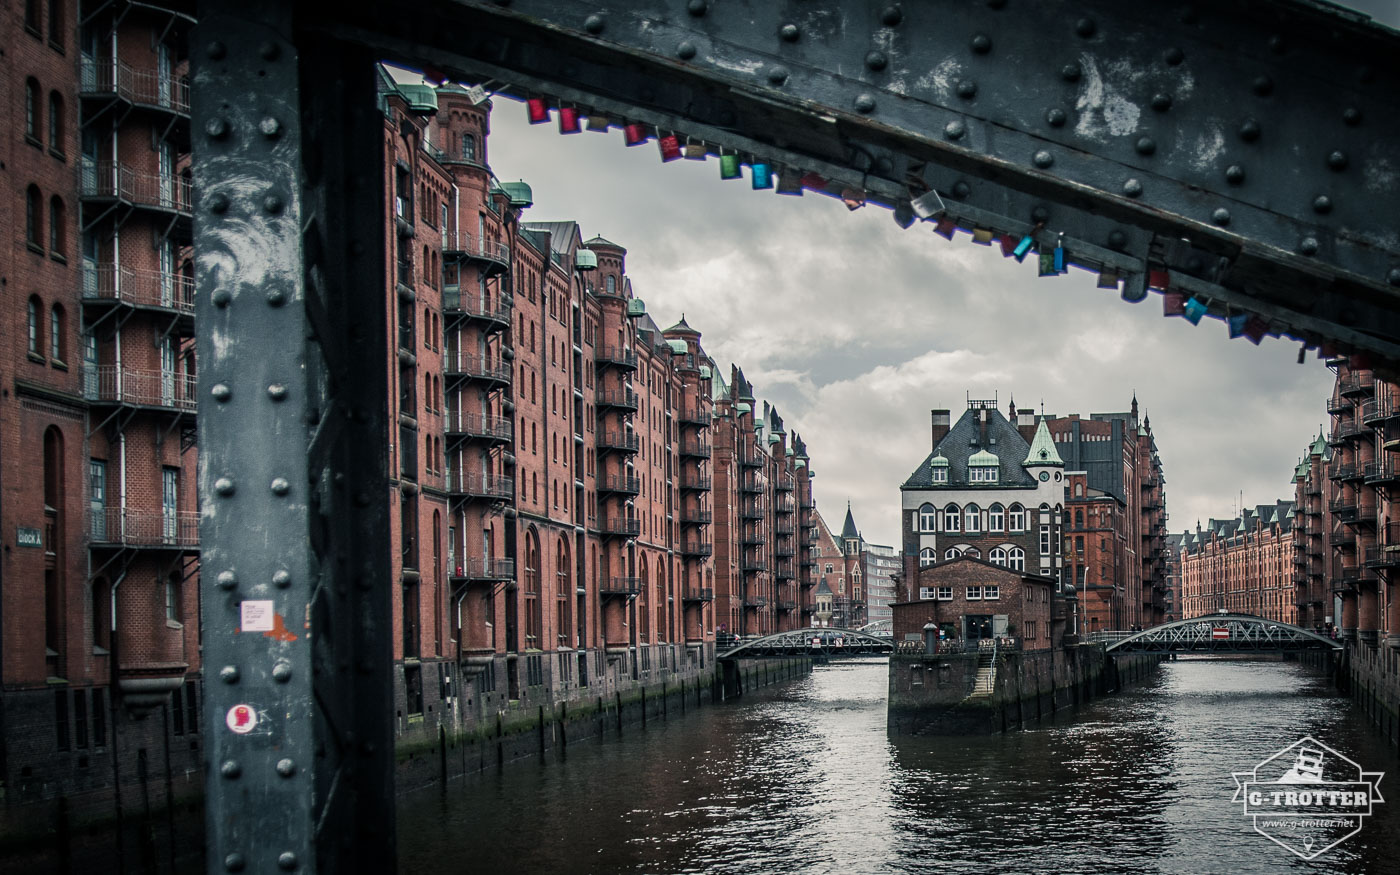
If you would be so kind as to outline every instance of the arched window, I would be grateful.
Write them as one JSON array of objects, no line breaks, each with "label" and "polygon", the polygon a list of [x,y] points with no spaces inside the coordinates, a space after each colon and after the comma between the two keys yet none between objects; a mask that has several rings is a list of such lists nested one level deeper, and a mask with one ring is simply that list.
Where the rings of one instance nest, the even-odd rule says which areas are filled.
[{"label": "arched window", "polygon": [[1026,530],[1027,521],[1025,508],[1017,502],[1010,506],[1008,517],[1008,532],[1022,532]]},{"label": "arched window", "polygon": [[[925,548],[919,552],[919,563],[920,567],[925,567],[936,563],[936,552],[931,548]],[[830,565],[827,570],[830,571]]]},{"label": "arched window", "polygon": [[[51,151],[61,154],[64,152],[63,143],[63,100],[58,91],[51,91],[49,99],[48,144]],[[63,4],[53,2],[51,6],[57,7]]]},{"label": "arched window", "polygon": [[462,134],[461,147],[462,157],[464,160],[476,162],[476,139],[474,135],[467,133]]},{"label": "arched window", "polygon": [[1001,566],[1006,566],[1008,561],[1008,555],[1006,550],[1002,547],[996,547],[991,550],[989,556],[989,561],[993,564]]},{"label": "arched window", "polygon": [[25,93],[25,137],[36,145],[40,142],[41,115],[40,102],[40,87],[36,79],[31,77],[26,80]]},{"label": "arched window", "polygon": [[946,532],[956,532],[960,531],[960,508],[955,504],[949,504],[944,508],[943,517],[943,530]]},{"label": "arched window", "polygon": [[570,635],[574,625],[571,621],[571,610],[572,601],[570,597],[574,590],[570,577],[569,549],[567,539],[560,537],[557,542],[555,579],[556,585],[556,619],[558,640],[561,647],[571,646]]},{"label": "arched window", "polygon": [[825,573],[830,574],[834,573],[833,563],[827,563],[825,566]]},{"label": "arched window", "polygon": [[39,349],[42,313],[42,304],[37,296],[30,296],[27,307],[28,353],[35,356],[40,354]]},{"label": "arched window", "polygon": [[1076,528],[1084,528],[1084,514],[1082,509],[1076,509],[1074,516],[1074,524]]},{"label": "arched window", "polygon": [[65,313],[62,305],[56,304],[51,308],[50,329],[50,358],[58,362],[66,362],[66,345],[65,341],[66,329]]},{"label": "arched window", "polygon": [[937,527],[937,510],[930,504],[926,503],[921,506],[919,510],[919,531],[927,533],[935,532]]},{"label": "arched window", "polygon": [[537,531],[532,527],[526,532],[524,585],[525,611],[525,629],[526,649],[540,649],[540,641],[542,626],[542,612],[540,594],[540,552]]},{"label": "arched window", "polygon": [[974,503],[969,505],[965,508],[964,517],[964,531],[971,533],[979,532],[981,528],[980,521],[980,509],[978,505]]},{"label": "arched window", "polygon": [[50,202],[49,248],[51,253],[60,256],[65,254],[65,229],[65,209],[63,200],[57,196],[52,196]]},{"label": "arched window", "polygon": [[32,184],[27,187],[26,198],[26,240],[30,246],[41,251],[44,243],[42,229],[42,211],[43,207],[42,196],[38,187]]},{"label": "arched window", "polygon": [[51,45],[61,49],[63,44],[65,30],[64,23],[64,8],[66,4],[57,0],[49,0],[49,25],[48,40]]},{"label": "arched window", "polygon": [[945,552],[944,556],[945,560],[949,560],[954,559],[961,555],[961,551],[956,547],[950,547]]},{"label": "arched window", "polygon": [[1007,551],[1008,557],[1008,567],[1017,571],[1025,571],[1025,554],[1022,548],[1013,546]]},{"label": "arched window", "polygon": [[988,532],[1000,532],[1004,531],[1005,513],[1003,506],[999,503],[995,503],[990,506],[988,513]]},{"label": "arched window", "polygon": [[981,554],[978,548],[970,546],[967,546],[962,549],[962,555],[974,558],[981,558]]}]

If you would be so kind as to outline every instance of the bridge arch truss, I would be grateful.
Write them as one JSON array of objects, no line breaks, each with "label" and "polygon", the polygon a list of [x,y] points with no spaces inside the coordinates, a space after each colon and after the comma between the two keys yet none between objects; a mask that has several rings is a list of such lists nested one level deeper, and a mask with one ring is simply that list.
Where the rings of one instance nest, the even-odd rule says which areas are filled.
[{"label": "bridge arch truss", "polygon": [[812,655],[837,656],[875,655],[893,653],[894,647],[893,640],[852,630],[824,628],[808,628],[773,634],[744,642],[718,655],[722,659]]},{"label": "bridge arch truss", "polygon": [[1151,653],[1267,653],[1342,650],[1340,643],[1296,626],[1251,615],[1217,614],[1180,620],[1156,626],[1110,643],[1107,648],[1108,653],[1146,652]]}]

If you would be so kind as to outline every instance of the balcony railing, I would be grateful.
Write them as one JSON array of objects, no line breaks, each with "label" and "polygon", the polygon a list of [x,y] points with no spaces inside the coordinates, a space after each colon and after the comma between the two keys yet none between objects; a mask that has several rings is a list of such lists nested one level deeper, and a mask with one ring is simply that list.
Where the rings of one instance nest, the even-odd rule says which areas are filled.
[{"label": "balcony railing", "polygon": [[758,559],[747,559],[741,560],[741,571],[746,572],[758,572],[765,571],[767,567],[766,563]]},{"label": "balcony railing", "polygon": [[1368,426],[1385,421],[1400,415],[1400,409],[1391,397],[1387,396],[1365,401],[1362,406],[1362,422]]},{"label": "balcony railing", "polygon": [[713,588],[690,588],[684,592],[683,600],[689,602],[711,602],[714,598],[714,592]]},{"label": "balcony railing", "polygon": [[686,556],[705,557],[712,555],[713,547],[711,543],[702,541],[684,541],[682,547],[681,553]]},{"label": "balcony railing", "polygon": [[597,445],[599,449],[622,451],[635,454],[639,448],[639,437],[634,433],[603,432],[598,434]]},{"label": "balcony railing", "polygon": [[599,531],[605,535],[623,537],[635,537],[639,535],[641,530],[641,524],[638,518],[617,517],[613,518],[604,518],[599,521]]},{"label": "balcony railing", "polygon": [[1374,387],[1374,377],[1370,374],[1350,374],[1339,381],[1338,392],[1344,397],[1364,394],[1371,391]]},{"label": "balcony railing", "polygon": [[194,511],[139,510],[128,508],[107,507],[88,511],[89,537],[94,545],[110,544],[131,547],[170,548],[193,548],[199,545],[199,513]]},{"label": "balcony railing", "polygon": [[1363,468],[1363,474],[1367,482],[1371,484],[1381,484],[1400,480],[1400,467],[1394,460],[1387,456],[1384,460],[1367,463]]},{"label": "balcony railing", "polygon": [[1351,410],[1353,405],[1349,399],[1333,395],[1329,398],[1326,404],[1326,409],[1329,414],[1343,414]]},{"label": "balcony railing", "polygon": [[777,606],[779,611],[786,612],[796,611],[797,605],[795,600],[784,600],[779,602]]},{"label": "balcony railing", "polygon": [[768,598],[760,596],[753,596],[744,598],[743,604],[745,608],[762,608],[768,606]]},{"label": "balcony railing", "polygon": [[1354,478],[1357,474],[1355,466],[1348,464],[1335,463],[1329,466],[1328,473],[1329,480],[1348,480]]},{"label": "balcony railing", "polygon": [[513,478],[475,471],[451,471],[447,477],[447,487],[449,492],[473,497],[500,500],[508,500],[514,496]]},{"label": "balcony railing", "polygon": [[599,589],[601,595],[622,596],[637,596],[641,590],[641,580],[637,577],[612,577],[600,582]]},{"label": "balcony railing", "polygon": [[85,161],[82,169],[80,194],[85,197],[118,199],[132,204],[159,208],[188,214],[191,210],[191,184],[188,178],[171,173],[138,171],[124,164],[108,161]]},{"label": "balcony railing", "polygon": [[611,475],[598,478],[598,492],[609,492],[636,495],[640,493],[641,482],[637,476],[618,475]]},{"label": "balcony railing", "polygon": [[595,361],[634,370],[638,367],[637,353],[634,349],[623,347],[598,347],[595,354]]},{"label": "balcony railing", "polygon": [[680,446],[680,454],[684,456],[708,459],[711,458],[712,450],[710,443],[706,441],[691,439],[693,440],[682,440]]},{"label": "balcony railing", "polygon": [[1351,522],[1357,520],[1358,508],[1355,503],[1344,501],[1335,501],[1329,504],[1329,511],[1336,520],[1343,522]]},{"label": "balcony railing", "polygon": [[794,488],[795,484],[789,480],[779,479],[775,485],[775,489],[779,492],[792,492]]},{"label": "balcony railing", "polygon": [[191,279],[181,274],[151,270],[136,269],[109,263],[84,266],[82,270],[82,295],[85,300],[115,301],[135,306],[172,309],[191,314],[194,308],[194,286]]},{"label": "balcony railing", "polygon": [[157,107],[181,114],[188,114],[190,110],[190,86],[186,78],[154,70],[140,70],[120,62],[85,60],[80,65],[80,91],[85,95],[114,95],[133,103]]},{"label": "balcony railing", "polygon": [[444,308],[448,313],[458,312],[470,317],[509,325],[513,306],[510,296],[488,296],[477,293],[462,294],[459,286],[448,286],[444,288],[443,301]]},{"label": "balcony railing", "polygon": [[195,377],[170,371],[131,368],[108,365],[86,366],[83,372],[84,395],[90,402],[159,407],[193,412],[197,405],[197,382]]},{"label": "balcony railing", "polygon": [[713,519],[713,515],[711,511],[705,510],[685,510],[682,512],[681,523],[687,525],[706,525],[712,523]]},{"label": "balcony railing", "polygon": [[473,236],[465,232],[452,231],[443,235],[443,249],[445,258],[454,255],[484,260],[504,266],[510,265],[510,250],[508,244]]},{"label": "balcony railing", "polygon": [[461,435],[466,437],[505,441],[511,440],[513,433],[513,420],[509,418],[471,412],[456,412],[449,410],[444,417],[444,432],[449,435]]},{"label": "balcony railing", "polygon": [[509,559],[471,557],[463,560],[454,568],[450,570],[449,577],[465,580],[498,581],[515,579],[515,560]]},{"label": "balcony railing", "polygon": [[740,483],[739,488],[740,492],[746,494],[762,494],[764,490],[764,485],[758,482],[749,480],[745,480]]},{"label": "balcony railing", "polygon": [[595,401],[598,407],[612,407],[633,410],[638,410],[638,399],[636,393],[630,389],[601,390],[596,394]]},{"label": "balcony railing", "polygon": [[444,355],[443,366],[445,374],[462,376],[470,379],[504,383],[510,383],[512,371],[510,364],[479,354],[447,350]]},{"label": "balcony railing", "polygon": [[712,479],[709,475],[686,471],[682,471],[680,478],[680,487],[685,490],[708,490],[712,488]]},{"label": "balcony railing", "polygon": [[756,547],[766,544],[766,535],[760,531],[746,531],[741,536],[741,544],[746,547]]},{"label": "balcony railing", "polygon": [[712,420],[709,411],[689,409],[683,409],[678,417],[681,424],[699,426],[708,426]]}]

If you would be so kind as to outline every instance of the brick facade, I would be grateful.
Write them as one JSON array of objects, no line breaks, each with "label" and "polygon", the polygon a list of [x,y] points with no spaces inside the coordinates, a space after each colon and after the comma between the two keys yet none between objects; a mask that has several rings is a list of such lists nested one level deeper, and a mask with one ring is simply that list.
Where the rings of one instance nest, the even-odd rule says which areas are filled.
[{"label": "brick facade", "polygon": [[1231,520],[1210,520],[1206,527],[1184,534],[1179,558],[1181,585],[1181,608],[1183,617],[1194,617],[1223,611],[1254,615],[1282,622],[1294,622],[1296,614],[1294,572],[1294,505],[1290,500],[1270,505],[1260,505]]},{"label": "brick facade", "polygon": [[1050,649],[1055,631],[1051,623],[1056,584],[1053,579],[1022,573],[965,555],[919,569],[910,589],[910,598],[892,605],[894,639],[898,642],[923,639],[925,624],[934,623],[947,639],[977,639],[995,636],[1019,639],[1024,650]]}]

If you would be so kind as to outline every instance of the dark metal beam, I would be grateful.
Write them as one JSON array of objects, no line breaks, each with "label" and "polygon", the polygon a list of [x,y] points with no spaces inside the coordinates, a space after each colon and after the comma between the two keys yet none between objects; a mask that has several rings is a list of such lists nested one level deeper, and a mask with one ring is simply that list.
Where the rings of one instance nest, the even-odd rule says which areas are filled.
[{"label": "dark metal beam", "polygon": [[415,5],[413,15],[391,15],[379,3],[345,3],[317,26],[374,47],[381,54],[472,79],[494,79],[499,90],[518,96],[540,95],[683,134],[826,177],[832,195],[848,189],[894,207],[932,186],[961,223],[1017,235],[1033,232],[1046,248],[1062,241],[1071,262],[1128,275],[1123,295],[1138,299],[1151,268],[1209,303],[1214,315],[1257,313],[1275,332],[1372,354],[1377,363],[1400,366],[1400,159],[1400,36],[1352,12],[1307,0],[1260,0],[1173,8],[1099,0],[890,3],[861,0],[824,4],[756,0],[664,0],[610,4],[580,0],[442,1]]},{"label": "dark metal beam", "polygon": [[372,54],[299,36],[290,9],[264,0],[206,2],[192,47],[197,325],[201,378],[199,431],[207,780],[208,872],[394,872],[391,643],[386,451],[388,445],[381,118],[377,111]]}]

